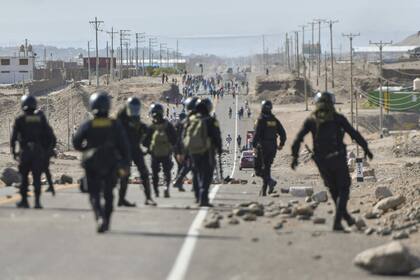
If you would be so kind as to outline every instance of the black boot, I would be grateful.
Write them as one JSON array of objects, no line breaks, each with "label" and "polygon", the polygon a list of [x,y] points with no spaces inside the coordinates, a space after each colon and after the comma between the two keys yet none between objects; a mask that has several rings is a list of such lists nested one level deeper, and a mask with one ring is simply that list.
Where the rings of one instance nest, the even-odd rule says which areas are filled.
[{"label": "black boot", "polygon": [[275,179],[270,178],[268,182],[269,189],[268,192],[269,194],[273,193],[274,189],[277,184],[277,181],[273,180]]},{"label": "black boot", "polygon": [[346,212],[343,216],[343,217],[348,225],[349,227],[353,226],[356,222],[354,218],[348,213]]},{"label": "black boot", "polygon": [[118,203],[118,206],[121,207],[136,207],[136,204],[134,203],[132,203],[128,201],[125,199],[120,199]]},{"label": "black boot", "polygon": [[166,188],[164,192],[164,196],[165,198],[169,198],[170,197],[169,188]]},{"label": "black boot", "polygon": [[146,198],[145,205],[157,206],[157,203],[151,198]]},{"label": "black boot", "polygon": [[159,190],[157,186],[155,187],[154,188],[155,196],[158,197],[159,197]]},{"label": "black boot", "polygon": [[35,199],[34,209],[41,209],[43,208],[40,202],[40,197],[38,196],[36,196]]},{"label": "black boot", "polygon": [[21,208],[26,209],[30,207],[28,201],[26,197],[22,197],[21,201],[17,203],[16,204],[17,208]]},{"label": "black boot", "polygon": [[267,186],[265,183],[262,187],[261,191],[260,192],[260,196],[264,196],[263,197],[267,196]]}]

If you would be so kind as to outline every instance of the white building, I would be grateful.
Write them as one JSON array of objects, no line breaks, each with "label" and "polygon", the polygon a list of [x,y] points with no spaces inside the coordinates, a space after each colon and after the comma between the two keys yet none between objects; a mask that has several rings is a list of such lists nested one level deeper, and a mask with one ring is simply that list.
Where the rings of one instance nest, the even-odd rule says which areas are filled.
[{"label": "white building", "polygon": [[13,57],[9,57],[3,56],[5,57],[0,57],[0,84],[13,84],[20,83],[23,81],[32,81],[33,79],[35,61],[35,57],[31,56]]}]

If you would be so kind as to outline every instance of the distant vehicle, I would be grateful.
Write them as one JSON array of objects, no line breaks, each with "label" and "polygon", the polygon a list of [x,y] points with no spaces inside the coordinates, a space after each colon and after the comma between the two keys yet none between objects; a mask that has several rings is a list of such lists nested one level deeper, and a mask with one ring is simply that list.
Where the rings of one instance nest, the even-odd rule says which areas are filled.
[{"label": "distant vehicle", "polygon": [[255,162],[255,156],[253,151],[251,150],[246,150],[248,151],[243,151],[240,159],[240,163],[239,170],[241,170],[245,168],[254,168]]},{"label": "distant vehicle", "polygon": [[246,141],[244,149],[247,150],[251,150],[252,148],[252,143],[255,133],[255,131],[247,131],[246,137]]}]

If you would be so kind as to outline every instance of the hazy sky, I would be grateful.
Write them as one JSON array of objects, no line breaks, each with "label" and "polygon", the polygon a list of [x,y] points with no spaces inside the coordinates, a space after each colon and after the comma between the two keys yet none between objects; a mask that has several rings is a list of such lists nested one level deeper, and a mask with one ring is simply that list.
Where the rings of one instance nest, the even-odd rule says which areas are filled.
[{"label": "hazy sky", "polygon": [[[279,34],[267,38],[267,49],[276,50],[284,39],[284,33],[299,29],[298,25],[305,24],[315,18],[336,19],[340,21],[335,27],[336,47],[347,44],[341,37],[341,33],[360,32],[362,36],[355,40],[355,45],[366,45],[369,40],[391,40],[398,41],[420,29],[420,0],[393,1],[383,0],[354,0],[350,1],[328,0],[294,0],[290,1],[278,0],[177,0],[120,0],[114,1],[94,0],[1,0],[0,35],[0,44],[12,46],[27,38],[35,44],[39,43],[66,46],[85,47],[87,40],[94,40],[93,28],[87,23],[96,16],[105,22],[104,28],[129,29],[133,32],[141,32],[161,36],[160,41],[167,41],[174,48],[174,42],[168,37],[176,37],[204,35],[242,35]],[[217,40],[180,40],[180,49],[185,52],[228,54],[244,54],[261,51],[260,37],[253,39]],[[101,46],[105,45],[107,37],[104,33],[100,35]],[[328,30],[322,30],[324,39],[328,34]]]}]

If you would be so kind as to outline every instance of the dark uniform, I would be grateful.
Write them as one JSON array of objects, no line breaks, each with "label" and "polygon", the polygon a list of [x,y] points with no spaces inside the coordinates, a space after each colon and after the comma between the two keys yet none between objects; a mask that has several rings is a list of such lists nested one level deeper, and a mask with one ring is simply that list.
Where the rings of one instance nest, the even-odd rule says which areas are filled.
[{"label": "dark uniform", "polygon": [[[222,152],[222,142],[219,124],[215,117],[211,117],[210,113],[212,109],[212,105],[210,99],[204,99],[197,102],[196,108],[197,112],[195,117],[201,119],[206,127],[210,145],[206,151],[197,154],[191,153],[190,154],[192,161],[193,175],[198,185],[194,190],[197,201],[201,207],[211,207],[208,195],[214,172],[216,165],[216,153],[221,154]],[[188,126],[191,125],[191,120],[186,127],[186,131],[188,130]]]},{"label": "dark uniform", "polygon": [[[44,115],[35,112],[36,106],[36,99],[32,96],[26,95],[22,97],[22,107],[24,114],[16,118],[13,128],[11,139],[11,147],[12,153],[15,159],[19,160],[19,170],[22,180],[20,188],[21,200],[16,207],[25,208],[30,207],[27,200],[28,184],[28,175],[32,171],[35,199],[35,203],[34,207],[39,209],[42,208],[40,201],[41,189],[41,175],[44,170],[48,147],[52,142],[53,133]],[[20,151],[16,152],[16,143],[19,142]]]},{"label": "dark uniform", "polygon": [[174,187],[178,188],[179,191],[184,192],[185,190],[183,187],[183,181],[185,177],[191,169],[190,161],[185,154],[184,148],[182,142],[182,137],[186,120],[186,116],[184,112],[179,115],[179,119],[175,125],[175,129],[177,137],[176,146],[175,144],[174,151],[175,157],[177,164],[177,174],[173,184]]},{"label": "dark uniform", "polygon": [[[271,113],[272,105],[270,101],[263,101],[262,106],[262,112],[256,123],[255,133],[253,141],[253,148],[257,150],[256,155],[256,164],[255,168],[257,176],[260,176],[263,180],[263,184],[261,193],[264,197],[267,191],[267,187],[269,187],[269,193],[272,193],[276,183],[271,177],[271,166],[276,155],[277,150],[282,148],[286,141],[286,133],[280,121]],[[277,140],[278,135],[280,138],[280,143],[278,147]]]},{"label": "dark uniform", "polygon": [[304,123],[293,144],[292,149],[292,154],[294,159],[292,165],[293,170],[297,166],[300,146],[306,134],[311,133],[313,137],[314,160],[319,170],[325,185],[329,190],[333,199],[336,204],[336,213],[333,230],[343,230],[341,223],[343,217],[350,226],[354,224],[354,220],[347,211],[347,204],[349,196],[351,181],[348,168],[346,161],[346,146],[343,141],[344,134],[347,133],[363,148],[366,154],[371,158],[372,156],[368,148],[368,144],[358,131],[355,130],[344,116],[335,112],[333,104],[326,93],[323,94],[325,100],[318,101],[318,103],[325,104],[324,102],[329,102],[327,114],[321,109],[326,106],[317,106],[321,108],[316,110]]},{"label": "dark uniform", "polygon": [[[144,191],[146,199],[146,204],[150,204],[155,205],[155,204],[151,196],[149,172],[144,160],[144,155],[140,147],[140,145],[144,140],[147,134],[148,128],[144,123],[140,121],[140,116],[132,117],[128,116],[127,111],[127,107],[125,107],[118,112],[117,118],[121,123],[125,130],[130,144],[131,158],[138,170],[144,187]],[[125,198],[127,190],[128,184],[129,176],[120,179],[119,201],[118,205],[121,206],[136,206],[128,202]]]},{"label": "dark uniform", "polygon": [[[80,126],[73,139],[73,145],[75,149],[84,152],[82,164],[85,170],[90,199],[98,225],[98,233],[108,232],[111,215],[113,210],[113,189],[115,186],[118,178],[117,174],[125,177],[128,173],[128,164],[130,161],[130,155],[129,144],[123,127],[119,121],[110,119],[108,115],[110,104],[109,98],[105,92],[97,94],[93,94],[90,99],[90,107],[94,115],[93,119],[87,121]],[[101,196],[103,196],[106,204],[102,207]]]},{"label": "dark uniform", "polygon": [[171,181],[171,170],[173,166],[172,157],[173,148],[176,143],[176,132],[172,124],[167,120],[163,118],[163,107],[159,104],[153,104],[151,108],[151,114],[153,118],[152,124],[151,124],[147,135],[145,139],[144,144],[148,149],[151,156],[152,178],[154,191],[156,196],[159,197],[159,191],[158,187],[159,181],[159,173],[162,166],[166,184],[164,195],[165,197],[169,197],[169,189]]}]

